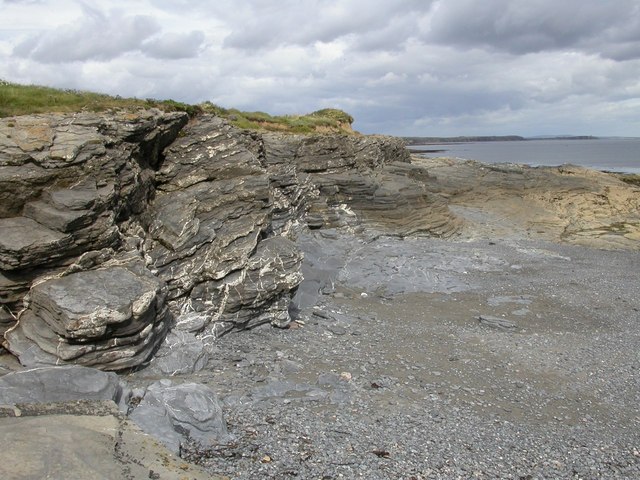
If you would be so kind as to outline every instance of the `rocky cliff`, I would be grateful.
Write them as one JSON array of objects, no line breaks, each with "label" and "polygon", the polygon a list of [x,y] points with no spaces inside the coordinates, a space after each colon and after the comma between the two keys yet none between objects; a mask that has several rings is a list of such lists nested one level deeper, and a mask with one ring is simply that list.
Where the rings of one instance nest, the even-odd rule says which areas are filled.
[{"label": "rocky cliff", "polygon": [[312,228],[364,224],[399,235],[421,232],[447,237],[460,227],[443,202],[426,191],[424,170],[412,166],[402,141],[388,137],[342,136],[301,136],[241,131],[215,116],[201,116],[191,120],[185,114],[150,111],[134,113],[39,115],[0,120],[0,334],[4,333],[4,346],[26,365],[73,363],[110,370],[130,369],[147,361],[171,331],[171,343],[182,346],[168,355],[187,355],[191,348],[234,329],[243,329],[269,322],[280,327],[288,326],[290,300],[301,280],[302,254],[295,242],[296,225],[305,224]]}]

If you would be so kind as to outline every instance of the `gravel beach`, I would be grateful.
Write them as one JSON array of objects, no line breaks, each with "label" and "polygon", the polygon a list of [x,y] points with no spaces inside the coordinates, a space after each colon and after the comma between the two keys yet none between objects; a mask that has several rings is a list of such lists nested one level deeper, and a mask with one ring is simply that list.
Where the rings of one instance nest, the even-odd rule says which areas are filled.
[{"label": "gravel beach", "polygon": [[[481,478],[640,478],[640,392],[639,375],[640,263],[636,252],[600,250],[514,236],[500,239],[484,237],[480,228],[452,242],[426,238],[398,238],[341,230],[302,233],[299,242],[305,247],[308,272],[298,294],[297,321],[287,330],[263,327],[221,338],[206,370],[179,380],[207,383],[219,393],[232,442],[212,448],[189,445],[181,454],[212,472],[234,478],[366,478],[370,479]],[[143,370],[128,379],[132,383],[150,381]],[[319,258],[322,252],[333,260]]]}]

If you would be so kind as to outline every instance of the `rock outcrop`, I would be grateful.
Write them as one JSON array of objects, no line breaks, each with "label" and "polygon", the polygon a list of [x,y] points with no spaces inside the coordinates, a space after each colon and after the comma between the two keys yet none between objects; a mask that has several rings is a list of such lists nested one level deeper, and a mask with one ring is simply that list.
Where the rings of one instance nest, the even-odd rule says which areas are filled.
[{"label": "rock outcrop", "polygon": [[415,156],[414,163],[427,169],[432,177],[426,181],[429,189],[446,197],[451,210],[466,220],[465,234],[473,236],[490,234],[498,238],[522,237],[537,238],[598,248],[637,250],[640,246],[640,187],[624,182],[616,175],[572,165],[564,165],[557,167],[533,167],[515,164],[488,164],[444,158],[426,159]]},{"label": "rock outcrop", "polygon": [[[185,114],[151,110],[134,113],[37,115],[0,120],[0,334],[4,332],[4,345],[26,365],[71,363],[118,371],[144,364],[159,347],[161,355],[156,367],[162,372],[193,371],[206,365],[210,340],[227,332],[267,323],[282,327],[288,326],[291,299],[302,279],[302,254],[295,242],[296,225],[306,224],[311,228],[364,225],[393,234],[425,233],[446,236],[456,232],[460,225],[439,198],[425,190],[426,171],[413,167],[400,139],[351,135],[306,136],[240,131],[218,117],[204,115],[190,120]],[[176,326],[176,332],[164,343],[167,333]],[[179,344],[184,354],[175,354]]]},{"label": "rock outcrop", "polygon": [[44,281],[32,286],[29,308],[23,312],[17,325],[6,333],[6,338],[12,352],[18,356],[23,364],[55,364],[61,361],[113,370],[118,370],[136,366],[145,361],[163,339],[170,325],[168,308],[165,303],[166,285],[144,268],[130,269],[116,266],[83,271]]},{"label": "rock outcrop", "polygon": [[[308,203],[306,222],[310,228],[337,227],[352,224],[364,225],[394,235],[407,235],[419,233],[447,237],[456,233],[461,225],[442,200],[428,191],[424,182],[429,176],[426,170],[412,166],[409,153],[400,139],[388,137],[340,137],[340,142],[334,137],[303,137],[268,134],[263,136],[265,156],[270,165],[297,167],[297,174],[313,185],[316,197]],[[292,197],[284,193],[285,198]],[[296,205],[295,200],[289,204]]]}]

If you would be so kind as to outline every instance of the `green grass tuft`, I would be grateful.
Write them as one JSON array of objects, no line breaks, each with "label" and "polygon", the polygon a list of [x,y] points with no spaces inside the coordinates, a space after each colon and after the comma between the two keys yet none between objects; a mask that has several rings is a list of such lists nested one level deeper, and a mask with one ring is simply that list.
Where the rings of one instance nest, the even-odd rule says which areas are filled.
[{"label": "green grass tuft", "polygon": [[345,112],[335,109],[322,109],[307,115],[295,115],[273,116],[264,112],[245,112],[235,109],[226,109],[207,101],[198,105],[192,105],[172,100],[125,98],[92,92],[73,90],[64,90],[41,86],[15,84],[0,80],[0,118],[38,113],[61,112],[66,113],[86,110],[96,112],[111,110],[121,110],[132,111],[148,108],[155,108],[165,111],[185,111],[192,117],[202,113],[209,113],[225,118],[236,127],[244,129],[276,131],[288,133],[310,134],[320,132],[345,133],[352,134],[351,126],[354,118]]}]

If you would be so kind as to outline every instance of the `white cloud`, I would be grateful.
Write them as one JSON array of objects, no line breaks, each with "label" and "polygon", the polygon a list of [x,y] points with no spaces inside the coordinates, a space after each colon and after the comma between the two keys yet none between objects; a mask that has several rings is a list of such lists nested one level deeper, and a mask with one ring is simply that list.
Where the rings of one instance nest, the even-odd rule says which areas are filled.
[{"label": "white cloud", "polygon": [[70,23],[58,26],[41,34],[34,34],[29,36],[16,45],[13,52],[15,56],[32,59],[42,63],[55,63],[94,60],[110,60],[123,54],[140,48],[144,40],[161,30],[158,24],[152,17],[143,15],[128,16],[119,11],[113,11],[106,13],[94,8],[83,5],[83,15]]},{"label": "white cloud", "polygon": [[193,31],[188,33],[179,33],[171,32],[158,35],[144,41],[141,46],[141,50],[152,57],[157,58],[177,59],[195,57],[198,53],[205,39],[205,34],[201,31]]}]

